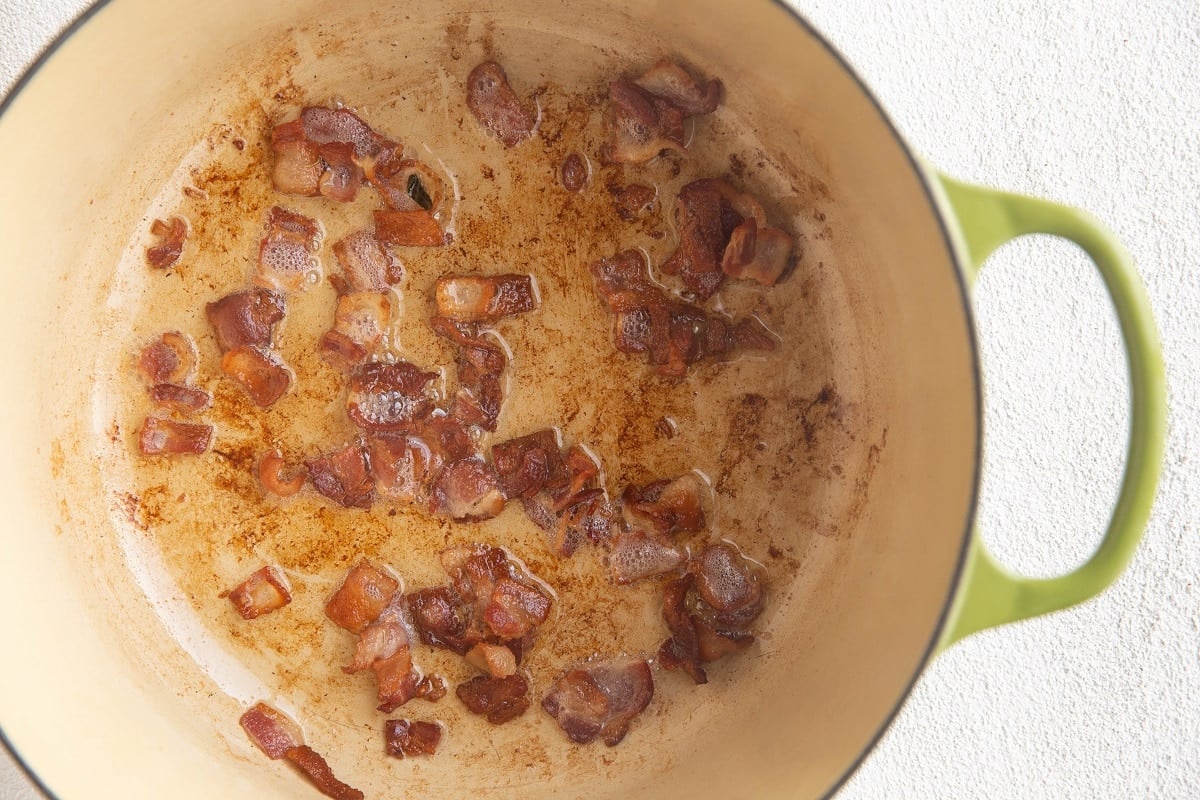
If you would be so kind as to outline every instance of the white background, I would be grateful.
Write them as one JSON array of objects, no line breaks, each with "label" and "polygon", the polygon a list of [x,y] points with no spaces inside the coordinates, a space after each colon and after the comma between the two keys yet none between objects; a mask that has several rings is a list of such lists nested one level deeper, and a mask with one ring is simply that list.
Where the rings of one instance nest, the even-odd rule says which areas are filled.
[{"label": "white background", "polygon": [[[1150,293],[1162,335],[1170,387],[1170,432],[1159,498],[1143,544],[1130,569],[1110,591],[1081,608],[969,638],[933,663],[884,740],[838,798],[1198,798],[1200,791],[1200,487],[1195,467],[1200,455],[1200,272],[1200,5],[1193,0],[887,0],[799,0],[796,5],[852,63],[917,152],[956,177],[1078,205],[1104,219],[1133,252]],[[1055,575],[1081,562],[1097,542],[1116,492],[1127,428],[1126,376],[1115,323],[1097,278],[1080,252],[1060,241],[1033,239],[1010,245],[993,257],[975,293],[987,390],[985,475],[979,519],[985,540],[1009,566],[1030,574]],[[5,89],[84,4],[79,0],[0,0],[0,88]],[[0,800],[30,800],[37,795],[0,754]]]}]

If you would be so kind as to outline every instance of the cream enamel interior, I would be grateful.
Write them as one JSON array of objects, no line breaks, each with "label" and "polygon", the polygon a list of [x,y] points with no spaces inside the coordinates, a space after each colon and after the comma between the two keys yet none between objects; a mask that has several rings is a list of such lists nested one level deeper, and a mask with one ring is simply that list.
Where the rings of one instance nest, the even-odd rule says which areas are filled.
[{"label": "cream enamel interior", "polygon": [[[112,0],[53,53],[0,119],[0,256],[13,302],[1,322],[8,366],[0,487],[9,515],[0,578],[5,659],[0,669],[0,726],[19,754],[57,796],[67,799],[136,795],[141,797],[299,797],[299,778],[250,750],[235,722],[248,693],[258,691],[254,671],[197,663],[187,628],[169,629],[143,592],[108,489],[111,411],[102,392],[117,349],[127,346],[129,322],[112,297],[115,268],[164,184],[213,120],[246,113],[265,89],[286,81],[349,97],[422,76],[401,54],[442,64],[450,47],[442,33],[448,24],[464,26],[468,43],[489,37],[511,75],[554,72],[556,39],[570,39],[598,52],[676,53],[727,83],[730,108],[795,177],[803,195],[822,185],[830,226],[820,245],[834,254],[827,268],[803,267],[790,280],[809,280],[825,338],[813,343],[814,373],[829,376],[853,403],[855,423],[842,456],[846,473],[813,483],[813,497],[832,511],[777,535],[803,545],[795,585],[781,588],[755,659],[696,691],[695,706],[653,718],[611,752],[598,746],[536,764],[514,757],[466,765],[448,756],[421,764],[388,762],[353,735],[339,742],[334,725],[298,718],[341,777],[375,797],[402,785],[407,797],[511,796],[515,786],[530,797],[652,797],[740,796],[805,797],[823,795],[867,748],[919,670],[952,592],[971,510],[979,430],[971,337],[960,284],[939,220],[912,162],[861,87],[811,34],[783,9],[766,3],[748,8],[714,2],[682,15],[663,3],[505,3],[471,4],[331,2],[177,4]],[[160,608],[188,600],[165,596]]]}]

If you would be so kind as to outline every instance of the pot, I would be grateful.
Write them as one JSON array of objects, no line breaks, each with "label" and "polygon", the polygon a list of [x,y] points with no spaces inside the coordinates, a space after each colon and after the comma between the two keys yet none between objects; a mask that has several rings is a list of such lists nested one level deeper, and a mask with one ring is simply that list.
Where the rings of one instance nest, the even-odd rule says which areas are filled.
[{"label": "pot", "polygon": [[[1136,548],[1154,496],[1165,427],[1163,375],[1155,330],[1130,257],[1091,216],[1048,202],[960,184],[913,156],[862,83],[818,35],[782,5],[700,2],[681,15],[667,5],[623,2],[465,4],[297,1],[285,4],[127,0],[97,4],[21,82],[0,108],[0,249],[12,298],[19,298],[1,322],[8,372],[1,495],[11,515],[0,565],[0,624],[9,657],[0,669],[0,726],[6,740],[44,787],[58,797],[297,797],[299,778],[253,749],[236,724],[249,703],[265,698],[294,714],[342,779],[376,797],[808,797],[832,794],[874,745],[930,659],[962,637],[1089,599],[1117,578]],[[517,86],[542,87],[543,126],[554,122],[554,85],[602,85],[626,63],[670,53],[726,84],[725,104],[710,122],[698,123],[696,153],[730,150],[762,160],[715,164],[760,187],[772,216],[794,222],[805,250],[795,270],[759,309],[783,340],[777,360],[722,364],[694,388],[696,428],[681,434],[713,483],[722,532],[762,559],[771,573],[770,603],[751,654],[715,668],[702,688],[661,674],[652,708],[617,748],[570,747],[539,709],[504,728],[471,727],[447,701],[434,709],[450,725],[439,756],[423,762],[386,760],[368,691],[335,668],[349,646],[327,625],[242,628],[217,612],[230,577],[260,557],[290,556],[302,583],[293,611],[318,609],[336,583],[330,576],[362,552],[409,568],[406,577],[437,580],[397,535],[420,537],[420,520],[330,517],[317,497],[265,512],[274,533],[244,528],[254,501],[225,487],[186,482],[192,466],[171,462],[168,501],[153,505],[134,452],[138,406],[128,393],[130,358],[146,335],[167,325],[192,326],[204,356],[214,357],[199,308],[244,277],[265,197],[229,187],[261,173],[268,127],[303,104],[339,97],[420,140],[424,116],[451,112],[468,70],[490,54],[502,61]],[[1077,242],[1095,262],[1118,310],[1132,385],[1131,434],[1121,494],[1098,552],[1073,573],[1044,581],[1009,575],[988,554],[973,528],[981,445],[981,388],[968,288],[995,247],[1024,233],[1048,233]],[[602,444],[614,485],[679,467],[665,448],[639,450],[652,464],[619,456],[661,416],[655,393],[670,391],[618,358],[571,407],[582,416],[564,432]],[[151,274],[141,260],[149,222],[185,202],[183,184],[202,184],[188,215],[196,242],[206,243],[171,275]],[[505,542],[559,591],[560,605],[584,602],[607,586],[579,585],[519,536]],[[544,398],[536,375],[513,372],[510,396],[528,399],[505,423],[529,428],[564,398]],[[454,159],[508,159],[468,118],[453,144],[427,140],[457,170]],[[604,325],[566,305],[558,330],[577,336],[586,357],[603,343]],[[503,218],[565,248],[532,199]],[[740,408],[727,403],[765,396],[753,436],[730,438]],[[461,214],[491,213],[477,178],[461,170]],[[597,641],[546,646],[546,671]],[[548,272],[572,267],[548,256],[529,267],[549,286]],[[234,152],[259,172],[211,166]],[[254,630],[262,651],[230,639],[230,630]],[[470,529],[469,537],[500,539],[501,523]],[[514,331],[514,353],[535,350],[528,331]],[[314,531],[327,531],[329,550],[316,554]],[[606,636],[608,613],[597,616],[596,639]]]}]

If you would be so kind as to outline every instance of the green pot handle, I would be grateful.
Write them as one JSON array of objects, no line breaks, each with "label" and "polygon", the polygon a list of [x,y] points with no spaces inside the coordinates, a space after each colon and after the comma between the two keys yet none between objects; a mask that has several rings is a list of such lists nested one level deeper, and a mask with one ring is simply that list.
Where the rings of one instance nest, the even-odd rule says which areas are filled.
[{"label": "green pot handle", "polygon": [[1123,480],[1108,528],[1096,552],[1079,569],[1057,578],[1035,579],[1016,576],[999,565],[987,550],[977,533],[972,537],[959,590],[939,643],[939,651],[974,632],[1062,609],[1092,598],[1111,584],[1127,566],[1141,538],[1153,502],[1163,454],[1166,425],[1165,384],[1161,350],[1147,298],[1128,252],[1095,218],[1078,210],[1038,199],[973,186],[933,173],[933,178],[959,223],[968,284],[972,284],[983,262],[1001,245],[1024,234],[1043,233],[1062,237],[1078,244],[1096,264],[1115,306],[1127,359],[1131,389],[1131,428]]}]

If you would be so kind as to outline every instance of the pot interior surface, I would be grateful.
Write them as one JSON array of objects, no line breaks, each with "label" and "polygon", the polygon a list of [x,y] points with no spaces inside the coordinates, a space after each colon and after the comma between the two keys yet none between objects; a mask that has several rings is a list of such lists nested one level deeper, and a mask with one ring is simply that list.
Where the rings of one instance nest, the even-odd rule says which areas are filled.
[{"label": "pot interior surface", "polygon": [[[924,662],[954,588],[971,512],[979,438],[974,356],[961,282],[937,213],[913,163],[867,94],[818,39],[782,7],[704,2],[684,15],[660,3],[400,3],[176,4],[115,0],[101,9],[47,61],[0,118],[0,246],[16,308],[3,321],[10,376],[1,487],[11,518],[0,576],[7,653],[0,680],[0,726],[29,765],[60,798],[123,796],[132,780],[147,797],[298,797],[300,777],[255,750],[237,724],[244,707],[263,699],[291,713],[340,778],[374,796],[578,797],[817,796],[829,790],[872,742]],[[315,494],[265,502],[252,469],[269,446],[305,458],[353,437],[339,377],[313,353],[336,299],[325,280],[290,301],[279,348],[305,382],[264,414],[224,380],[203,305],[249,282],[267,209],[278,203],[322,219],[327,244],[369,221],[374,195],[335,209],[324,199],[282,198],[269,187],[269,130],[303,106],[338,99],[439,166],[453,190],[453,246],[405,254],[396,349],[415,364],[453,364],[453,352],[427,329],[433,279],[447,272],[532,272],[541,291],[539,312],[498,326],[513,355],[497,441],[552,425],[600,456],[609,490],[697,469],[711,485],[710,530],[766,567],[770,600],[749,652],[711,665],[709,684],[695,687],[682,673],[657,671],[654,701],[618,747],[571,745],[535,701],[558,672],[594,654],[652,654],[664,637],[657,583],[611,587],[597,550],[560,561],[517,507],[481,524],[449,525],[415,509],[340,510]],[[490,727],[449,697],[434,706],[415,701],[389,717],[439,719],[448,729],[439,754],[426,760],[387,758],[371,680],[342,673],[353,639],[323,619],[322,606],[346,570],[363,556],[392,566],[411,588],[442,582],[436,551],[469,540],[503,544],[556,591],[557,609],[525,666],[534,675],[535,707],[511,724]],[[803,254],[792,274],[771,290],[736,284],[721,294],[728,312],[757,315],[781,339],[775,352],[700,367],[682,384],[653,377],[639,359],[612,350],[611,317],[594,293],[588,265],[629,247],[642,248],[656,266],[675,248],[672,199],[686,181],[722,175],[762,200],[770,221],[796,233]],[[689,153],[633,169],[600,161],[607,82],[669,55],[725,82],[723,106],[695,123]],[[199,384],[215,393],[216,444],[202,458],[149,461],[136,456],[138,429],[150,406],[131,364],[145,341],[171,328],[189,333],[200,346]],[[464,105],[466,73],[487,57],[498,59],[522,96],[536,95],[542,119],[534,139],[509,151],[482,133]],[[244,623],[220,594],[265,562],[286,567],[296,599],[282,612]],[[190,222],[189,244],[177,269],[155,272],[144,261],[150,221],[179,213]],[[659,200],[652,218],[631,223],[614,216],[606,180],[652,182]],[[577,197],[557,184],[558,164],[573,150],[592,159],[592,183]],[[461,664],[423,649],[416,658],[456,682],[471,675]],[[52,206],[30,204],[23,190],[38,183],[55,187]],[[320,255],[326,275],[336,270],[327,245]]]}]

